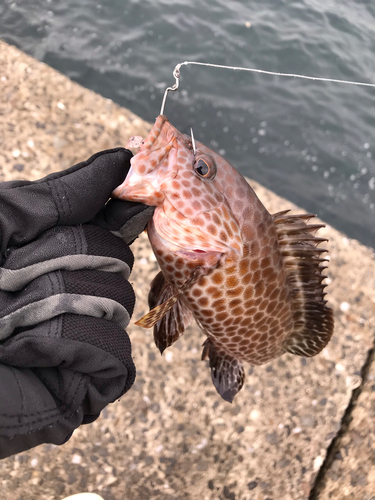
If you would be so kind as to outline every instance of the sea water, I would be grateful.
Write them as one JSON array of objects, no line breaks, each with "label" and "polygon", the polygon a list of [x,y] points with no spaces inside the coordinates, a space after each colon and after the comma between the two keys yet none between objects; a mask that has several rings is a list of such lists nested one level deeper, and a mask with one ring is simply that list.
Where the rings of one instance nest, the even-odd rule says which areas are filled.
[{"label": "sea water", "polygon": [[[107,0],[102,2],[91,0],[3,0],[0,4],[0,37],[64,73],[74,80],[116,102],[152,122],[159,113],[164,88],[174,83],[172,71],[176,64],[185,60],[201,61],[269,70],[375,83],[375,2],[367,0],[353,2],[348,0],[255,0],[251,1],[197,0]],[[195,137],[223,155],[240,171],[320,217],[338,229],[370,246],[375,246],[375,89],[192,66],[182,67],[180,91],[168,96],[165,112],[176,128],[188,133],[193,126]]]}]

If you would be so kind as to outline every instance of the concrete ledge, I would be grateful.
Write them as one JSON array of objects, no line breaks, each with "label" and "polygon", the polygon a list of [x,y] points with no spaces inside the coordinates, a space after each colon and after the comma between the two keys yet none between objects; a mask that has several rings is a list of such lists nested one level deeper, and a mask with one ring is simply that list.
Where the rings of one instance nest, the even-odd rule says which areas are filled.
[{"label": "concrete ledge", "polygon": [[[375,261],[374,252],[328,226],[322,233],[330,240],[329,301],[335,312],[336,327],[333,340],[319,356],[309,359],[286,355],[262,367],[248,368],[247,382],[232,406],[221,400],[212,386],[208,367],[199,359],[203,336],[194,326],[161,358],[150,333],[133,325],[129,329],[138,376],[133,390],[103,412],[96,422],[78,430],[63,448],[46,445],[0,462],[1,500],[27,499],[52,500],[82,491],[96,491],[108,500],[129,498],[175,500],[179,499],[294,500],[313,498],[330,499],[366,499],[375,493],[374,454],[374,386],[375,370],[368,355],[373,345],[375,321]],[[76,84],[54,70],[0,41],[0,180],[36,179],[87,158],[96,151],[125,144],[129,135],[146,135],[149,125],[128,111]],[[146,310],[147,285],[158,269],[146,239],[142,235],[133,246],[136,262],[132,280],[138,299],[133,319],[138,319]],[[270,212],[291,208],[297,212],[301,210],[256,183],[250,182]],[[325,463],[327,451],[334,440],[336,454]],[[349,406],[351,417],[347,415],[344,429],[341,422]],[[357,398],[350,407],[353,391]],[[319,472],[318,484],[313,486]]]},{"label": "concrete ledge", "polygon": [[131,134],[144,135],[150,126],[129,111],[119,107],[110,100],[100,97],[96,94],[74,83],[63,75],[12,47],[0,41],[0,180],[10,180],[24,177],[33,180],[45,175],[52,171],[64,169],[90,156],[93,152],[124,145]]}]

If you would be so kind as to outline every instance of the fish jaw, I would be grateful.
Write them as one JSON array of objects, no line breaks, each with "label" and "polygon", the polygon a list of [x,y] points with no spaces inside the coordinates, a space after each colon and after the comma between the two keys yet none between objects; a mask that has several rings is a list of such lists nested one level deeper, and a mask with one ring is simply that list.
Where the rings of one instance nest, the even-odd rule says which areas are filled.
[{"label": "fish jaw", "polygon": [[135,202],[143,203],[150,206],[155,206],[162,205],[164,201],[164,195],[158,182],[157,177],[139,175],[131,166],[125,179],[112,193],[112,197]]},{"label": "fish jaw", "polygon": [[112,193],[113,197],[125,200],[143,203],[150,206],[157,206],[162,205],[165,198],[164,188],[167,183],[175,178],[177,174],[176,167],[176,151],[174,147],[175,137],[168,130],[159,137],[154,130],[155,126],[158,130],[158,122],[163,122],[167,119],[161,120],[159,116],[156,122],[148,137],[142,142],[139,152],[131,158],[131,167],[125,179]]}]

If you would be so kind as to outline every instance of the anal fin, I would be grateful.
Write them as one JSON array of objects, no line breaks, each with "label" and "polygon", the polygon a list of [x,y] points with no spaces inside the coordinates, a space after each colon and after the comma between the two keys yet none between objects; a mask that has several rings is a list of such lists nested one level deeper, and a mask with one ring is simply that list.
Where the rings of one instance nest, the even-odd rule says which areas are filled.
[{"label": "anal fin", "polygon": [[209,359],[209,365],[211,369],[211,373],[212,381],[219,395],[226,401],[232,403],[235,396],[241,389],[243,385],[245,377],[245,373],[242,363],[237,359],[219,348],[208,338],[203,345],[202,360]]}]

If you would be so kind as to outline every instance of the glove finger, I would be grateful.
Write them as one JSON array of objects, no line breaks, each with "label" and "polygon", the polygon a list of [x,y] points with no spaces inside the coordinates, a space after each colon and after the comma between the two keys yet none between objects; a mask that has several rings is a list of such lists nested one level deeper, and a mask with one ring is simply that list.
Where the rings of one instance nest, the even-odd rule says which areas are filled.
[{"label": "glove finger", "polygon": [[[14,385],[14,398],[4,400],[4,411],[0,416],[0,434],[6,427],[10,437],[19,433],[28,433],[55,423],[77,411],[82,415],[78,424],[72,423],[72,430],[82,422],[92,421],[107,404],[117,399],[132,386],[135,376],[135,369],[131,354],[131,345],[127,333],[118,326],[103,319],[68,314],[64,314],[25,331],[20,330],[17,335],[0,345],[0,367],[4,370],[3,377],[7,384],[2,384],[3,389]],[[0,400],[10,393],[0,391]],[[12,367],[12,372],[5,373],[6,366]],[[5,375],[9,375],[9,380],[5,380]]]},{"label": "glove finger", "polygon": [[105,204],[114,188],[124,180],[130,166],[131,151],[121,148],[117,148],[112,150],[104,151],[96,154],[86,161],[78,164],[64,171],[55,173],[35,182],[21,181],[6,182],[0,185],[0,201],[2,208],[0,215],[1,252],[3,256],[8,246],[23,245],[32,240],[44,231],[57,225],[71,225],[89,222]]},{"label": "glove finger", "polygon": [[8,251],[6,260],[0,271],[0,289],[7,291],[15,291],[20,290],[33,280],[52,271],[63,270],[94,269],[110,272],[121,273],[124,279],[128,279],[134,260],[131,250],[120,239],[101,227],[86,224],[82,226],[62,226],[51,229],[43,233],[38,239],[20,247],[14,247]]},{"label": "glove finger", "polygon": [[[114,323],[106,321],[105,319],[72,314],[64,314],[62,327],[61,338],[68,339],[91,345],[100,349],[110,354],[119,360],[126,368],[128,373],[128,377],[124,386],[122,389],[122,393],[127,391],[133,383],[135,378],[135,369],[132,357],[131,343],[127,332]],[[75,365],[69,368],[82,372],[83,368],[75,360]],[[85,359],[79,362],[85,363]],[[105,378],[103,373],[101,378]]]},{"label": "glove finger", "polygon": [[[4,364],[20,368],[47,368],[60,367],[64,369],[92,375],[94,373],[98,373],[102,379],[111,379],[114,374],[110,372],[110,366],[118,364],[111,357],[115,358],[126,367],[129,373],[129,379],[124,386],[125,391],[132,385],[135,377],[135,370],[132,358],[131,344],[127,332],[114,323],[104,320],[106,319],[67,313],[41,323],[31,328],[20,328],[17,335],[0,345],[0,366]],[[100,359],[99,363],[92,362],[95,357]],[[103,353],[94,354],[99,348]],[[82,345],[74,345],[73,342],[78,342]],[[57,393],[58,387],[53,392]]]},{"label": "glove finger", "polygon": [[128,244],[132,243],[146,227],[147,224],[153,215],[155,207],[150,207],[146,205],[129,201],[125,201],[117,199],[111,199],[90,223],[95,224],[111,231]]},{"label": "glove finger", "polygon": [[[62,271],[61,273],[64,284],[65,293],[78,296],[86,296],[90,298],[96,299],[95,303],[101,300],[106,301],[111,301],[117,303],[126,310],[129,317],[133,313],[135,302],[135,295],[132,287],[128,281],[123,279],[121,275],[99,271],[87,270],[81,270],[72,272],[66,271]],[[85,308],[84,304],[77,304],[79,312]],[[106,304],[103,304],[103,310],[106,310]]]},{"label": "glove finger", "polygon": [[28,286],[16,293],[0,291],[0,341],[8,338],[16,328],[31,326],[65,313],[72,313],[101,318],[114,322],[124,329],[128,326],[135,302],[135,296],[131,285],[119,274],[93,270],[81,270],[77,271],[59,271],[46,274],[30,282]]}]

